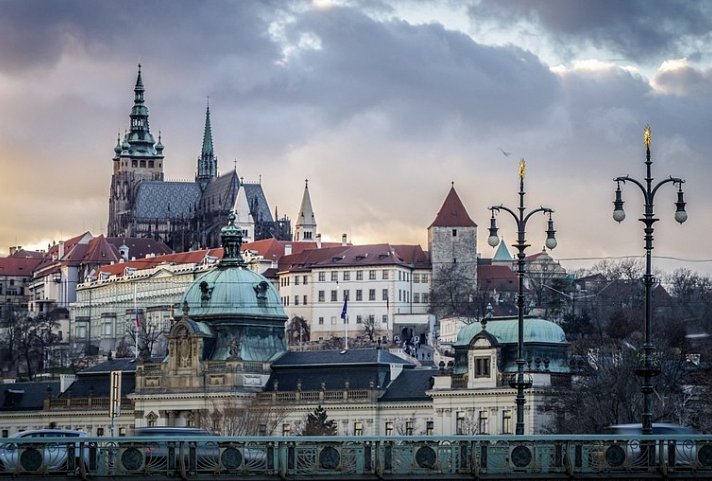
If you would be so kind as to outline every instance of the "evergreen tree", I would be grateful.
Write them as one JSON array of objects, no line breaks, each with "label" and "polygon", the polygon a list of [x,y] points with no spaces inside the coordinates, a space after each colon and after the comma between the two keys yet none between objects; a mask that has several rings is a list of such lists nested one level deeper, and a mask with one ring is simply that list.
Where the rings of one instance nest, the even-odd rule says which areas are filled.
[{"label": "evergreen tree", "polygon": [[331,436],[336,435],[336,424],[333,420],[329,420],[326,410],[320,405],[313,412],[307,416],[305,427],[302,434],[310,436],[322,436],[327,435]]}]

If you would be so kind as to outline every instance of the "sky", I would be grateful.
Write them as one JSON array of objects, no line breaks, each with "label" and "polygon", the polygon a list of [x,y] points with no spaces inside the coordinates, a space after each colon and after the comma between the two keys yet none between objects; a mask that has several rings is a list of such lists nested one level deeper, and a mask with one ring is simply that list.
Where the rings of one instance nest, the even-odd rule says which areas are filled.
[{"label": "sky", "polygon": [[[623,186],[627,219],[619,225],[611,218],[616,176],[645,179],[643,129],[650,124],[654,182],[673,176],[683,178],[689,220],[681,226],[673,220],[677,189],[665,184],[655,194],[654,268],[669,272],[681,267],[712,275],[712,254],[707,243],[712,237],[712,163],[712,1],[655,0],[307,1],[190,1],[0,0],[0,256],[14,245],[36,248],[89,231],[96,236],[106,232],[113,148],[129,124],[137,66],[141,62],[151,131],[162,136],[166,180],[193,180],[201,146],[206,103],[209,99],[218,169],[223,173],[235,168],[246,181],[261,181],[272,209],[296,219],[306,178],[322,239],[338,241],[345,232],[353,243],[388,242],[427,245],[427,232],[452,184],[478,227],[478,250],[484,258],[495,253],[487,244],[490,205],[518,206],[518,160],[526,159],[526,206],[553,208],[559,246],[550,254],[570,271],[610,259],[644,255],[641,190],[629,183]],[[539,252],[545,241],[546,217],[536,214],[527,223],[528,254]],[[516,240],[516,223],[500,213],[500,233],[509,245]]]}]

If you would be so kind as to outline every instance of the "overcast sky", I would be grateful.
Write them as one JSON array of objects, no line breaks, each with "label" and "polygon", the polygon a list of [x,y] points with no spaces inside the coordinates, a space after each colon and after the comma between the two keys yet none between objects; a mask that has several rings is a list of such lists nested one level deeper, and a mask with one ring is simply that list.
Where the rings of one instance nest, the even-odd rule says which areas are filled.
[{"label": "overcast sky", "polygon": [[[427,249],[427,232],[452,183],[479,228],[479,250],[485,258],[494,254],[486,242],[490,204],[517,205],[519,158],[527,159],[526,200],[528,207],[553,207],[560,246],[551,254],[570,270],[605,258],[643,255],[642,194],[633,184],[623,187],[628,217],[620,226],[611,219],[616,176],[645,177],[643,127],[652,125],[653,174],[658,181],[670,175],[684,178],[689,221],[679,226],[673,219],[676,189],[667,184],[656,193],[655,266],[670,271],[680,266],[712,274],[712,185],[712,2],[671,0],[620,0],[346,1],[70,1],[0,0],[0,256],[12,245],[37,247],[90,230],[95,236],[106,231],[113,150],[118,134],[128,129],[137,65],[141,62],[152,133],[163,133],[166,179],[193,179],[201,145],[206,101],[209,96],[219,170],[224,173],[235,166],[247,182],[261,180],[272,209],[295,219],[307,178],[319,229],[325,240],[339,240],[345,232],[353,243],[382,242],[420,244]],[[537,252],[545,241],[546,217],[536,216],[527,225],[528,254]],[[515,241],[515,221],[500,215],[500,231],[508,245]]]}]

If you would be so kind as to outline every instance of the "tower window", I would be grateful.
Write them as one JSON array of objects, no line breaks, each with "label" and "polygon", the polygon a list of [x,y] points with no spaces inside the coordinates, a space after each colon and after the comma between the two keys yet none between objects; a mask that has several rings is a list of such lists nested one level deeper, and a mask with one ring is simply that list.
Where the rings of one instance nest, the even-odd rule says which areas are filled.
[{"label": "tower window", "polygon": [[139,165],[138,164],[136,160],[132,160],[132,167],[135,168]]},{"label": "tower window", "polygon": [[141,168],[145,168],[146,166],[146,162],[145,160],[141,160],[140,162],[140,166]]},{"label": "tower window", "polygon": [[455,237],[457,236],[457,229],[452,229],[452,236]]},{"label": "tower window", "polygon": [[148,167],[150,168],[154,168],[154,161],[148,161]]}]

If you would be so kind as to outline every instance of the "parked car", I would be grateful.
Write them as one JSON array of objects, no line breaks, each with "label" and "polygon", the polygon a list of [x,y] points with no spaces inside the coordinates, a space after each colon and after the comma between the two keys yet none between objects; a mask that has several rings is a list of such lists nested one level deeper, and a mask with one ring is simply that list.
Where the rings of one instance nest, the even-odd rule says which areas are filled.
[{"label": "parked car", "polygon": [[[152,442],[147,443],[145,447],[145,454],[147,459],[151,458],[156,459],[163,460],[168,458],[169,450],[168,442],[175,442],[175,455],[177,460],[182,455],[184,460],[188,461],[189,447],[188,443],[184,442],[186,438],[196,436],[212,436],[213,434],[205,429],[185,427],[148,427],[136,429],[136,436],[145,436],[166,437],[175,438],[170,441]],[[206,440],[206,442],[198,442],[196,448],[197,459],[200,464],[208,463],[215,464],[219,456],[219,448],[216,444]]]},{"label": "parked car", "polygon": [[[45,469],[49,471],[62,471],[67,469],[68,448],[71,444],[71,440],[87,436],[86,432],[82,431],[63,429],[39,429],[19,432],[0,445],[0,460],[4,471],[37,471]],[[81,448],[78,442],[74,446],[75,466],[79,465],[81,459],[88,465],[88,447]],[[42,442],[37,444],[12,442],[13,439],[30,440],[28,439],[47,440],[51,438],[52,442]]]},{"label": "parked car", "polygon": [[[695,463],[697,454],[695,442],[684,437],[698,434],[695,430],[688,427],[670,423],[652,423],[652,435],[659,436],[677,436],[673,439],[664,439],[656,443],[657,448],[662,449],[662,459],[659,450],[656,454],[656,464],[660,458],[666,463],[677,465],[689,465]],[[625,435],[630,437],[626,450],[626,455],[632,464],[644,462],[641,458],[641,448],[642,424],[638,423],[607,426],[603,432],[607,434]],[[676,447],[673,453],[668,448],[671,444]],[[670,458],[669,454],[674,454],[674,458]]]}]

